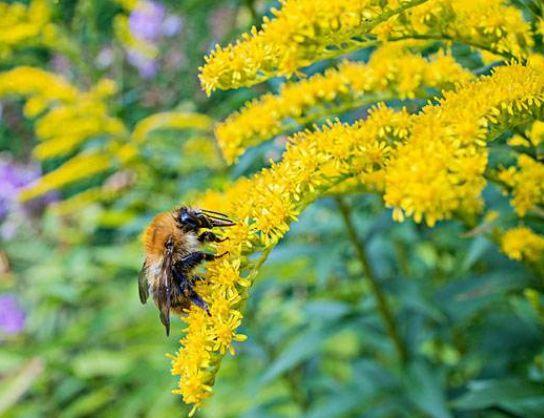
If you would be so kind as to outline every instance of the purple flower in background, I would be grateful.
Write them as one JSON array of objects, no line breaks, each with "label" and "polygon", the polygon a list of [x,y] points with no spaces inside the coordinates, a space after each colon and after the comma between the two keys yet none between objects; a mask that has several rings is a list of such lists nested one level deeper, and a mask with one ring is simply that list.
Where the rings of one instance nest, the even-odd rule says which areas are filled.
[{"label": "purple flower in background", "polygon": [[[179,16],[167,14],[165,8],[162,4],[152,1],[144,0],[139,2],[129,17],[129,27],[133,36],[150,44],[156,46],[162,37],[172,37],[181,31],[183,25],[183,21]],[[147,79],[153,78],[157,74],[159,67],[157,60],[146,55],[136,49],[127,50],[127,58],[130,64],[137,68],[141,77]]]},{"label": "purple flower in background", "polygon": [[20,333],[24,329],[26,316],[15,296],[11,294],[2,294],[0,297],[0,333],[12,335]]},{"label": "purple flower in background", "polygon": [[161,31],[163,35],[167,37],[171,37],[176,35],[180,32],[183,27],[183,21],[180,16],[172,15],[168,15],[162,23],[161,27]]},{"label": "purple flower in background", "polygon": [[13,237],[19,227],[30,219],[37,217],[42,213],[44,207],[58,199],[58,193],[52,192],[39,198],[21,204],[18,199],[21,190],[40,177],[41,172],[38,165],[26,165],[13,161],[8,154],[4,156],[0,153],[0,237],[7,240]]},{"label": "purple flower in background", "polygon": [[127,52],[127,58],[130,64],[137,68],[139,73],[142,78],[147,79],[151,79],[157,74],[159,66],[157,61],[153,59],[148,58],[138,52],[132,51]]},{"label": "purple flower in background", "polygon": [[37,167],[27,166],[15,163],[9,159],[0,158],[0,219],[4,218],[11,209],[16,206],[19,193],[24,187],[40,176],[40,171]]},{"label": "purple flower in background", "polygon": [[141,1],[131,13],[129,17],[129,26],[132,33],[135,37],[152,42],[156,41],[161,37],[162,33],[161,29],[164,18],[165,20],[166,12],[164,6],[158,3],[150,1]]}]

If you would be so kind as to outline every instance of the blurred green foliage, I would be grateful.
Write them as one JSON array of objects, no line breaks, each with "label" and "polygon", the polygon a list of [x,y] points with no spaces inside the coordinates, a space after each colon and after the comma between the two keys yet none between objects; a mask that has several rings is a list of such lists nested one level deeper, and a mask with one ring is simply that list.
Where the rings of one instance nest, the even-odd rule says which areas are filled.
[{"label": "blurred green foliage", "polygon": [[[509,260],[483,235],[463,236],[463,226],[456,222],[444,223],[433,229],[411,223],[395,224],[377,196],[357,195],[348,198],[359,239],[366,248],[374,274],[392,306],[399,331],[410,357],[407,366],[400,365],[356,256],[334,197],[319,201],[304,213],[264,266],[247,306],[243,331],[250,339],[222,364],[212,398],[197,416],[218,418],[327,417],[468,417],[544,417],[544,319],[543,278],[530,268]],[[177,385],[164,353],[176,351],[182,323],[175,322],[171,338],[166,338],[154,307],[139,305],[135,280],[143,258],[138,236],[153,215],[180,203],[186,197],[262,167],[273,150],[274,144],[250,151],[235,168],[197,167],[193,156],[180,154],[179,134],[163,133],[149,144],[147,176],[116,200],[89,206],[72,216],[61,217],[51,213],[33,217],[19,228],[16,238],[0,241],[0,251],[6,258],[0,278],[0,291],[17,293],[28,316],[24,332],[0,339],[0,415],[7,417],[177,417],[189,412],[180,399],[169,392]],[[252,6],[261,14],[271,3],[246,1],[165,1],[168,11],[184,18],[182,34],[161,44],[161,61],[178,55],[179,60],[150,80],[143,80],[123,59],[112,33],[112,19],[121,7],[110,1],[59,1],[56,18],[83,48],[84,63],[64,63],[72,73],[89,86],[109,70],[122,89],[115,102],[116,114],[130,125],[151,113],[176,107],[204,112],[221,119],[259,91],[240,90],[205,98],[197,83],[197,68],[214,42],[229,40],[252,25]],[[33,142],[31,124],[23,119],[19,101],[3,102],[3,118],[0,124],[0,149],[27,161]],[[0,65],[4,69],[25,63],[53,68],[62,58],[40,48],[25,49]],[[111,69],[102,70],[92,63],[106,44],[116,51]],[[509,205],[498,189],[488,188],[485,197],[496,205]],[[466,55],[465,65],[474,67],[474,57]]]}]

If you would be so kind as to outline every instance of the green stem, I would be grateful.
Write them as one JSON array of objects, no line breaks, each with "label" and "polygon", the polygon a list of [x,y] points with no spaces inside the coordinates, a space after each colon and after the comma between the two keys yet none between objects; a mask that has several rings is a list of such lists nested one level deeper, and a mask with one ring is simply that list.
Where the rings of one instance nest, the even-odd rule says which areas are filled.
[{"label": "green stem", "polygon": [[361,243],[357,234],[356,229],[351,216],[351,209],[344,199],[340,198],[335,198],[336,202],[339,208],[350,239],[356,251],[357,257],[362,267],[364,274],[368,280],[372,292],[377,302],[378,311],[385,325],[388,334],[392,341],[400,360],[403,365],[407,362],[408,356],[407,350],[399,334],[392,310],[382,289],[378,280],[374,274],[364,247]]}]

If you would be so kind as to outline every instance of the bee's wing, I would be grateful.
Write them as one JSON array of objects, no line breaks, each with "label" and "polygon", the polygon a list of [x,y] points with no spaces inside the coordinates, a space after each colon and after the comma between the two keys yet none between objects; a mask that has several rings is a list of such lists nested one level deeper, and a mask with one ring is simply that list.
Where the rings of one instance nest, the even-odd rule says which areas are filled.
[{"label": "bee's wing", "polygon": [[144,261],[144,263],[138,277],[138,284],[139,294],[140,300],[142,304],[145,304],[148,298],[149,294],[149,285],[147,277],[148,273],[148,269],[146,264]]},{"label": "bee's wing", "polygon": [[165,327],[167,336],[169,335],[170,329],[170,310],[171,304],[172,282],[173,252],[173,250],[170,246],[165,252],[164,259],[160,274],[157,298],[157,303],[160,313],[160,317],[161,321]]}]

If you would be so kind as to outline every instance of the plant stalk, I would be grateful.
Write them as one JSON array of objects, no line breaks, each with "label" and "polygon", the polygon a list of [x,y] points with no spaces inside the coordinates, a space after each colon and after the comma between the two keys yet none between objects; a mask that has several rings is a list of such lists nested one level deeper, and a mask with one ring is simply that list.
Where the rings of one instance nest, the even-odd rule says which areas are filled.
[{"label": "plant stalk", "polygon": [[378,311],[385,325],[386,330],[393,343],[401,364],[405,365],[408,358],[408,352],[406,347],[399,334],[392,310],[382,289],[374,273],[365,250],[357,234],[355,226],[352,219],[350,206],[342,197],[335,198],[339,208],[347,231],[350,239],[355,249],[357,257],[362,267],[364,274],[368,280],[372,292],[377,302]]}]

